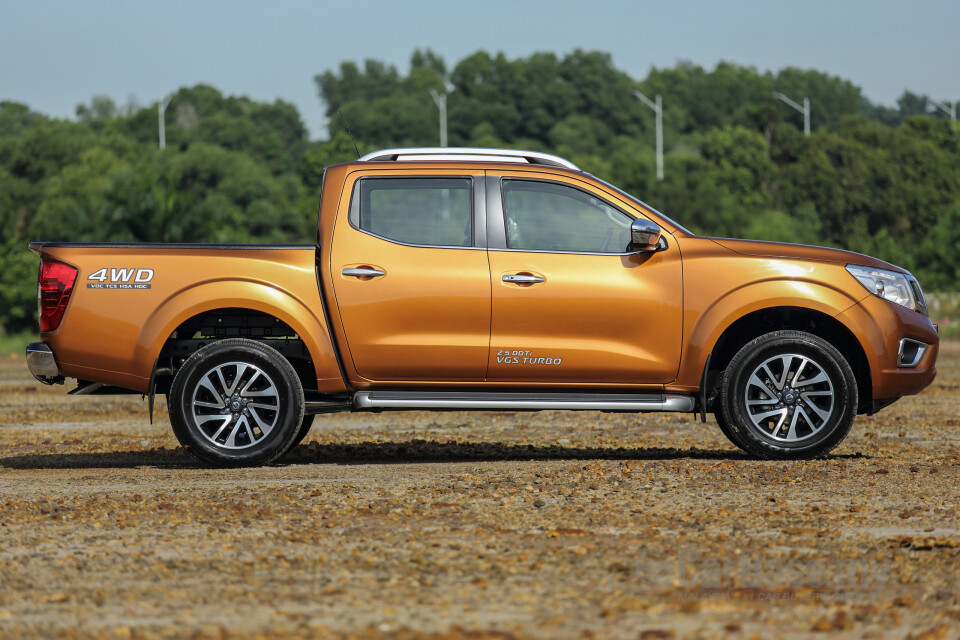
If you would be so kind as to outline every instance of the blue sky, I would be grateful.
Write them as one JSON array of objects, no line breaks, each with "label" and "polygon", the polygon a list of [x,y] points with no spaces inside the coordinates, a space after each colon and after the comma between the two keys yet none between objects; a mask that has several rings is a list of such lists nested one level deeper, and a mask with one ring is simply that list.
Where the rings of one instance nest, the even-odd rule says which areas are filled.
[{"label": "blue sky", "polygon": [[0,0],[0,100],[22,101],[41,113],[73,118],[75,106],[103,93],[123,105],[131,99],[144,106],[183,86],[206,82],[229,94],[242,94],[258,100],[284,99],[297,105],[314,138],[324,134],[324,119],[313,76],[346,60],[381,59],[405,71],[414,48],[430,48],[445,58],[449,67],[476,50],[502,51],[512,58],[544,50],[563,54],[578,48],[610,52],[617,66],[641,80],[652,66],[670,66],[683,59],[711,68],[721,59],[772,71],[787,66],[816,69],[854,81],[872,101],[890,104],[906,89],[942,100],[960,100],[960,0],[783,1],[652,2],[496,0],[477,2],[421,0],[286,1],[258,2],[247,0],[82,1]]}]

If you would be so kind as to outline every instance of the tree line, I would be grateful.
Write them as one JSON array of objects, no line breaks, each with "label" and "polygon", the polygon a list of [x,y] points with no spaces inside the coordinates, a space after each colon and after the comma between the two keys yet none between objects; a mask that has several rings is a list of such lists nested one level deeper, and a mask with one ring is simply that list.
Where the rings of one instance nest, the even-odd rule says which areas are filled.
[{"label": "tree line", "polygon": [[[616,68],[607,53],[579,50],[564,56],[544,52],[516,59],[480,51],[450,67],[434,52],[417,50],[406,73],[379,61],[346,62],[314,78],[328,117],[328,139],[310,140],[296,107],[280,100],[269,103],[224,94],[205,84],[178,90],[165,112],[166,150],[157,149],[157,105],[121,108],[104,96],[77,107],[75,120],[48,118],[17,102],[0,101],[0,331],[18,331],[35,325],[37,258],[25,249],[28,241],[312,242],[323,167],[357,157],[340,115],[349,123],[361,152],[392,146],[437,146],[439,117],[430,90],[447,95],[449,145],[520,148],[556,153],[633,194],[698,233],[835,246],[871,254],[911,269],[928,289],[957,290],[960,273],[960,129],[924,97],[906,91],[894,107],[872,104],[852,82],[817,71],[786,68],[773,73],[723,62],[710,70],[688,63],[651,71],[641,81]],[[663,97],[665,180],[655,179],[654,113],[634,96],[633,90]],[[804,136],[802,115],[773,98],[773,91],[812,103],[812,135]]]}]

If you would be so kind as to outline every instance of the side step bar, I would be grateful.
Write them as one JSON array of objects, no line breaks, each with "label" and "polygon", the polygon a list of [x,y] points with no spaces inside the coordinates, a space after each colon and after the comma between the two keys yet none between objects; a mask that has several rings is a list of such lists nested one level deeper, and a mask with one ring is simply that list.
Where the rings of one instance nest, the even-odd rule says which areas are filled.
[{"label": "side step bar", "polygon": [[537,410],[584,410],[640,412],[649,411],[692,412],[695,406],[695,398],[690,396],[667,394],[605,394],[478,392],[414,392],[392,391],[363,391],[354,394],[353,403],[356,409],[474,409]]}]

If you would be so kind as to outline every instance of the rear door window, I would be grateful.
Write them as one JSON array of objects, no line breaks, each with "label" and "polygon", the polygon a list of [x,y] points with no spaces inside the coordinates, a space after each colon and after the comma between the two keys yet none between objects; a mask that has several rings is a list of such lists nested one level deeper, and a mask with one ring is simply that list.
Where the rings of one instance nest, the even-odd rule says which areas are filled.
[{"label": "rear door window", "polygon": [[439,178],[361,178],[355,187],[351,203],[351,223],[357,228],[383,238],[405,244],[432,246],[465,247],[473,246],[472,178]]}]

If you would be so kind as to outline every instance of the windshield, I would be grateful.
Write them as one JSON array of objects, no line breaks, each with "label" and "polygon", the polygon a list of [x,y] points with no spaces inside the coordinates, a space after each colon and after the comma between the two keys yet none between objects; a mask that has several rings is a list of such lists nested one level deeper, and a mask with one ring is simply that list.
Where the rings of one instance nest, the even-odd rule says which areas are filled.
[{"label": "windshield", "polygon": [[588,174],[599,182],[631,202],[635,203],[644,209],[648,210],[667,221],[677,229],[689,235],[697,235],[684,227],[668,216],[621,189],[591,174]]}]

